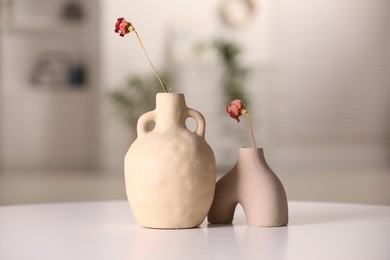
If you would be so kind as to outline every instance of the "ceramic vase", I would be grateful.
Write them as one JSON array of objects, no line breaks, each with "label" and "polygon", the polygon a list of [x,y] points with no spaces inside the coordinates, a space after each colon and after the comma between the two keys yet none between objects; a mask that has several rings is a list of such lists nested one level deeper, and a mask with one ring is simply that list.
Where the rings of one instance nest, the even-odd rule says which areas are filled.
[{"label": "ceramic vase", "polygon": [[[130,147],[125,157],[125,176],[127,196],[134,216],[138,224],[145,227],[170,229],[175,228],[190,228],[199,226],[205,219],[209,210],[214,196],[216,177],[216,167],[214,153],[205,140],[205,119],[199,112],[187,107],[185,101],[184,94],[168,93],[159,93],[156,97],[156,109],[146,113],[140,117],[137,123],[137,138]],[[195,118],[197,125],[196,131],[191,131],[187,129],[185,122],[188,117]],[[147,126],[150,121],[155,123],[153,130],[148,130]]]},{"label": "ceramic vase", "polygon": [[263,149],[259,148],[240,148],[237,162],[234,167],[217,182],[214,199],[208,217],[208,221],[217,224],[223,224],[232,223],[235,209],[238,203],[243,207],[246,217],[248,226],[260,226],[264,227],[281,226],[287,225],[288,221],[288,209],[286,193],[281,182],[268,165],[265,159]]}]

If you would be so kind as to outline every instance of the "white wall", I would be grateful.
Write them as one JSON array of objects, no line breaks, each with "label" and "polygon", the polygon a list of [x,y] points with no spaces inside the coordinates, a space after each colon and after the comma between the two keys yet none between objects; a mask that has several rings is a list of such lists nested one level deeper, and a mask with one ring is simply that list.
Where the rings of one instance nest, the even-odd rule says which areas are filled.
[{"label": "white wall", "polygon": [[[230,29],[223,25],[218,17],[218,9],[222,1],[119,1],[101,0],[100,14],[88,22],[93,28],[82,36],[89,39],[80,43],[78,37],[61,41],[57,47],[76,49],[81,44],[89,51],[85,53],[92,65],[92,70],[99,66],[99,84],[95,74],[93,87],[99,90],[99,98],[94,94],[79,95],[71,94],[55,96],[50,93],[32,92],[28,82],[29,71],[37,53],[46,47],[38,41],[52,38],[50,34],[13,34],[2,40],[2,55],[1,146],[5,160],[15,166],[24,161],[25,166],[44,166],[53,161],[67,163],[95,165],[107,170],[121,173],[124,155],[130,144],[132,135],[122,122],[117,112],[108,99],[108,92],[122,83],[128,74],[150,72],[150,68],[134,35],[128,35],[123,38],[114,33],[114,24],[117,18],[122,16],[130,20],[138,30],[157,69],[172,65],[167,57],[170,30],[182,26],[194,29],[197,35],[205,39],[223,36],[240,43],[244,51],[244,64],[252,66],[254,72],[247,85],[252,98],[255,129],[259,145],[267,149],[271,161],[277,165],[290,165],[294,160],[297,164],[346,161],[350,163],[387,164],[389,155],[389,118],[387,114],[390,97],[389,88],[390,47],[388,1],[383,0],[301,1],[255,1],[259,12],[248,26],[237,30]],[[215,60],[190,57],[172,67],[180,74],[175,91],[185,92],[189,106],[199,110],[204,114],[208,122],[206,137],[214,149],[221,165],[234,160],[236,146],[247,145],[246,140],[235,137],[246,134],[245,124],[236,125],[224,114],[219,83],[220,71]],[[100,125],[95,128],[94,116],[101,111]],[[222,133],[225,128],[238,129],[236,133]],[[93,53],[100,46],[100,61]],[[59,152],[55,144],[59,139],[63,152]],[[100,111],[90,111],[97,108],[97,103],[102,104]],[[62,38],[55,36],[48,45]],[[91,10],[96,12],[98,5],[94,4]],[[187,43],[176,40],[177,46]],[[72,119],[61,121],[71,115]]]},{"label": "white wall", "polygon": [[308,163],[313,167],[326,167],[373,168],[390,164],[390,118],[388,114],[390,101],[390,31],[387,27],[390,23],[390,2],[385,0],[341,0],[290,1],[280,0],[279,4],[278,31],[278,44],[279,55],[277,60],[278,66],[277,88],[271,109],[274,115],[271,122],[273,131],[272,139],[273,147],[279,148],[278,155],[279,164],[289,164],[293,162],[300,167]]},{"label": "white wall", "polygon": [[[222,1],[118,1],[114,4],[107,0],[102,3],[102,93],[120,83],[128,73],[151,71],[134,35],[121,38],[113,34],[113,25],[117,17],[123,16],[131,20],[138,30],[155,65],[161,68],[168,64],[164,53],[167,47],[166,31],[174,21],[189,21],[203,28],[202,34],[211,37],[223,35],[240,43],[245,53],[244,63],[256,68],[247,85],[254,107],[255,130],[259,145],[266,148],[269,160],[277,168],[334,167],[370,167],[385,166],[389,164],[389,139],[390,125],[387,108],[390,103],[389,82],[390,54],[389,1],[383,0],[347,0],[337,1],[321,0],[309,1],[256,1],[260,12],[249,26],[240,30],[232,30],[223,26],[217,16],[218,6]],[[218,84],[219,70],[215,63],[190,60],[175,68],[180,73],[179,90],[186,94],[187,103],[204,114],[208,123],[206,137],[214,149],[220,164],[232,164],[235,159],[234,149],[239,143],[233,133],[223,134],[224,129],[245,129],[244,125],[234,126],[223,112],[215,112],[224,105],[214,98],[220,94]],[[128,130],[121,127],[115,111],[107,105],[104,109],[102,162],[106,168],[121,170],[124,155],[130,143]],[[244,139],[240,145],[247,145]]]}]

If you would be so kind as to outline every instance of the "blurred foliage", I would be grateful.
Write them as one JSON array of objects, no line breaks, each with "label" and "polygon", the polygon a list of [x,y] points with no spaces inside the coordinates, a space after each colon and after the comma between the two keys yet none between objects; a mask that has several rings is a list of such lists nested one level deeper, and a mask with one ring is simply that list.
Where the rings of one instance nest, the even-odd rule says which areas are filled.
[{"label": "blurred foliage", "polygon": [[247,96],[245,90],[245,86],[249,70],[249,69],[241,64],[240,60],[241,48],[235,43],[231,41],[224,39],[220,38],[213,41],[213,46],[216,50],[219,57],[222,62],[223,70],[222,83],[224,90],[226,104],[229,104],[231,100],[237,99],[241,99],[243,104],[248,108],[250,104]]},{"label": "blurred foliage", "polygon": [[[143,114],[154,109],[155,107],[155,97],[157,93],[161,92],[161,86],[155,75],[151,73],[142,76],[140,75],[130,75],[127,80],[124,86],[121,86],[116,90],[109,93],[111,99],[117,107],[127,125],[131,128],[135,128],[138,118]],[[167,71],[159,75],[166,85],[171,85],[172,77]]]},{"label": "blurred foliage", "polygon": [[[109,93],[111,99],[117,107],[120,113],[128,126],[132,128],[136,127],[137,119],[144,113],[153,110],[155,106],[155,97],[161,88],[159,81],[153,73],[142,75],[130,75],[124,85]],[[241,99],[246,108],[250,106],[245,90],[245,86],[249,69],[241,64],[240,57],[242,51],[238,44],[225,39],[220,38],[213,41],[211,47],[216,50],[217,55],[221,61],[222,69],[223,67],[222,81],[225,103],[229,104],[232,99]],[[173,82],[173,76],[165,70],[160,76],[166,85],[171,85]],[[197,47],[199,53],[203,51],[207,48],[205,43],[200,43]]]}]

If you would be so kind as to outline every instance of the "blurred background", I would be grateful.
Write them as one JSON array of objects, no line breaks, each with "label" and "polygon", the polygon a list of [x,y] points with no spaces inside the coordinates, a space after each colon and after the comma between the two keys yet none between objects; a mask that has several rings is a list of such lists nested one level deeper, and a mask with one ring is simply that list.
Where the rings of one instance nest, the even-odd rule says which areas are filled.
[{"label": "blurred background", "polygon": [[[225,107],[235,94],[244,99],[251,114],[258,146],[264,148],[267,161],[283,182],[290,200],[330,201],[390,205],[390,1],[384,0],[260,0],[166,1],[138,0],[0,0],[0,205],[69,201],[126,199],[123,174],[123,157],[135,137],[134,126],[139,115],[154,108],[154,93],[160,89],[134,34],[121,38],[113,32],[117,17],[124,17],[131,21],[139,33],[155,66],[163,74],[173,92],[185,93],[187,105],[201,112],[207,118],[206,139],[215,152],[219,176],[228,171],[236,161],[239,147],[251,145],[249,131],[245,120],[238,124],[226,114]],[[134,99],[135,92],[143,94],[144,99]]]}]

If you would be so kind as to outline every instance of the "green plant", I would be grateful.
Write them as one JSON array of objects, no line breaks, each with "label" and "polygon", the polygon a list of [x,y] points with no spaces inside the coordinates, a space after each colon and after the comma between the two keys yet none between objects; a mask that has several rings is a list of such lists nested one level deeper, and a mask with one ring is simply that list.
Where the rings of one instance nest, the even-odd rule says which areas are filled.
[{"label": "green plant", "polygon": [[249,101],[245,91],[245,85],[249,69],[241,64],[240,60],[241,48],[235,43],[231,41],[221,38],[213,41],[213,46],[217,51],[217,53],[222,62],[223,70],[222,84],[224,89],[225,99],[226,102],[229,102],[230,100],[239,99],[249,107]]},{"label": "green plant", "polygon": [[[109,93],[111,99],[117,107],[120,113],[128,126],[132,128],[136,127],[137,120],[145,111],[149,111],[154,109],[155,97],[158,92],[158,87],[161,83],[151,74],[147,74],[142,76],[138,75],[133,75],[129,76],[127,80],[125,85],[120,87],[116,90]],[[166,72],[161,74],[161,78],[167,83],[171,83],[172,79],[171,75]]]}]

